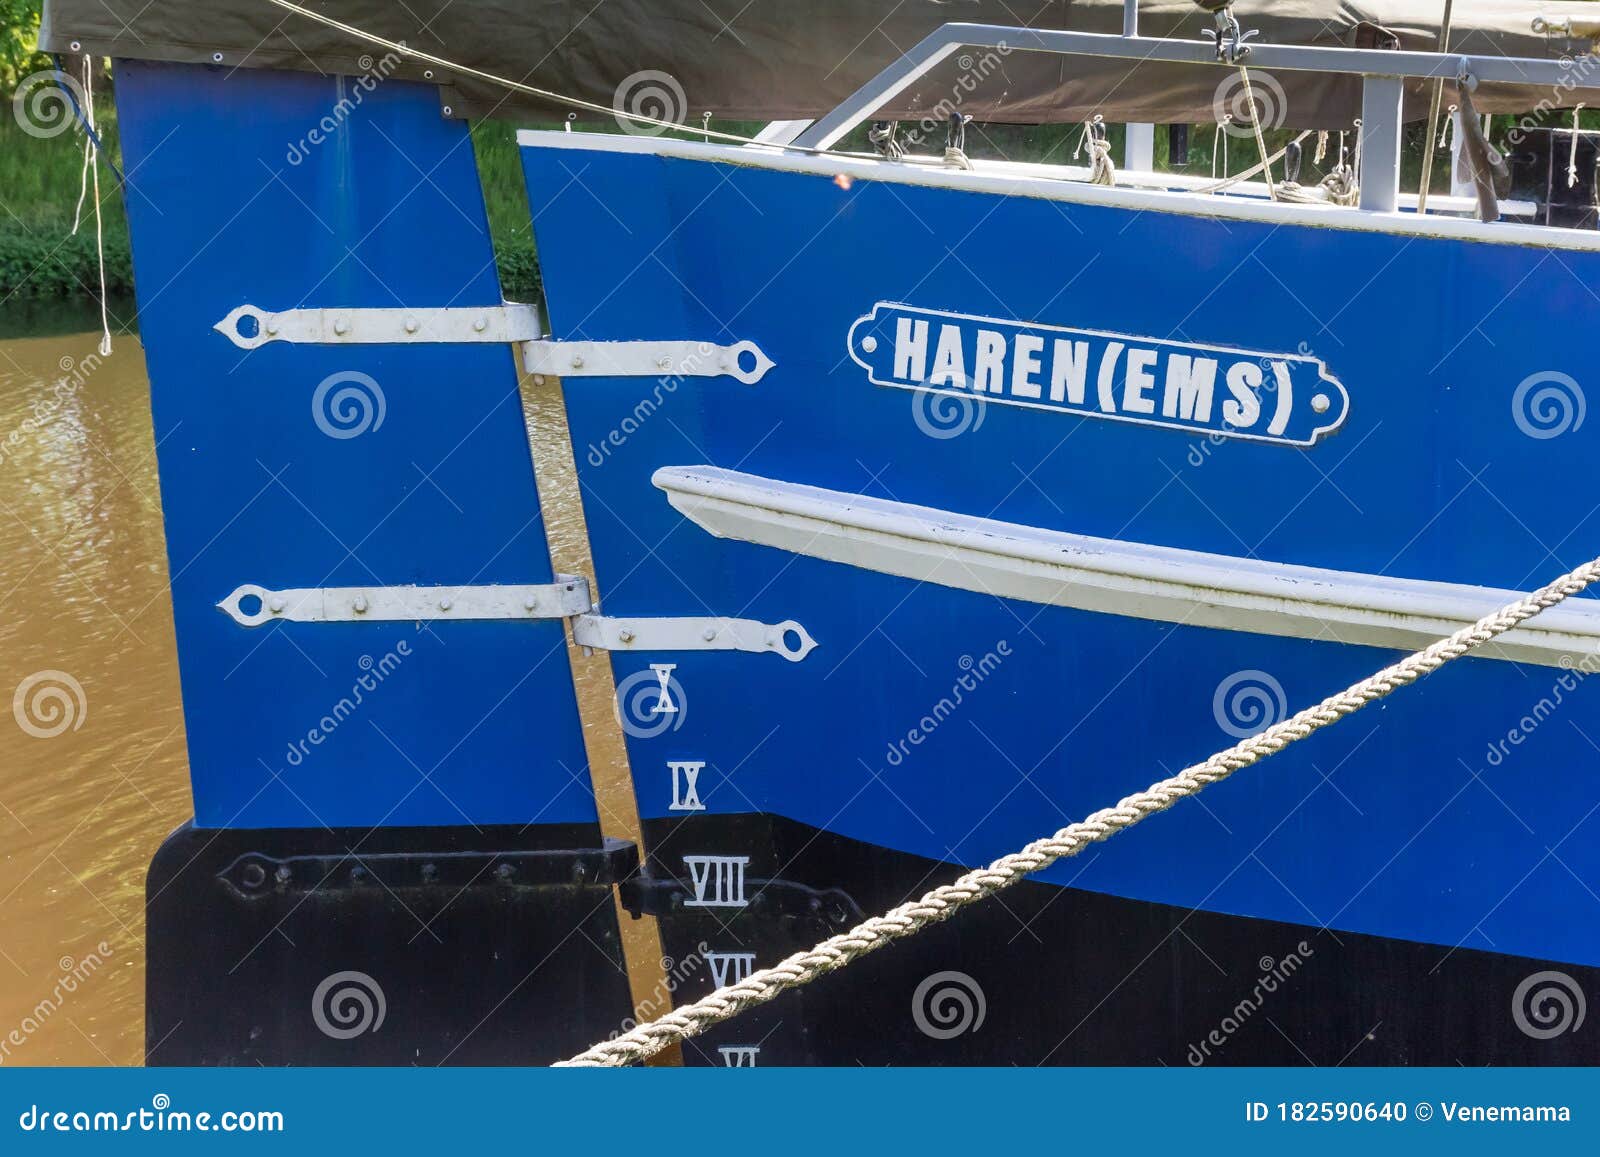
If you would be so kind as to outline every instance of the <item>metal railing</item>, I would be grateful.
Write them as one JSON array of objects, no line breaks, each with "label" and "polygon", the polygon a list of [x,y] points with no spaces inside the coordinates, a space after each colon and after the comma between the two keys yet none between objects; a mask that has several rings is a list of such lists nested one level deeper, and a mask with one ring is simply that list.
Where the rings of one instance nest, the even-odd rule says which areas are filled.
[{"label": "metal railing", "polygon": [[[1245,61],[1252,68],[1362,76],[1361,209],[1394,212],[1399,197],[1403,81],[1468,78],[1468,83],[1491,82],[1552,89],[1600,91],[1600,69],[1588,74],[1563,61],[1441,53],[1252,43]],[[1130,35],[1040,30],[1012,26],[948,23],[929,35],[800,135],[794,144],[821,150],[832,146],[949,56],[962,48],[990,48],[1150,62],[1236,67],[1213,41],[1150,38]]]}]

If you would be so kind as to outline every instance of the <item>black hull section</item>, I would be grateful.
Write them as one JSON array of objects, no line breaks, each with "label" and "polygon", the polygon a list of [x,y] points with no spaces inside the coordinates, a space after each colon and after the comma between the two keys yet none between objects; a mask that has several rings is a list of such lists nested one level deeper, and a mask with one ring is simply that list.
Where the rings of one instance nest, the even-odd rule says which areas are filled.
[{"label": "black hull section", "polygon": [[154,1065],[431,1065],[548,1064],[614,1032],[633,1009],[620,951],[612,884],[635,869],[633,845],[602,841],[593,825],[550,825],[530,828],[436,828],[357,830],[204,830],[182,827],[163,844],[147,875],[147,1063]]},{"label": "black hull section", "polygon": [[[1539,1020],[1542,993],[1581,991],[1592,1002],[1600,998],[1600,969],[1177,908],[1027,882],[807,987],[790,993],[685,1045],[685,1063],[758,1065],[1600,1065],[1600,1025],[1584,1023],[1546,1038],[1531,1036],[1556,1022]],[[712,968],[691,966],[704,953],[754,953],[756,967],[773,963],[849,925],[858,912],[877,913],[952,878],[960,871],[945,865],[871,846],[773,816],[709,816],[646,823],[653,872],[683,876],[682,857],[711,849],[749,850],[749,906],[739,909],[684,907],[692,882],[659,883],[623,893],[629,901],[660,912],[664,948],[678,965],[680,1003],[709,989]],[[1519,987],[1539,973],[1556,972],[1562,979],[1535,980],[1515,1011]],[[1543,1002],[1543,1014],[1559,1020],[1559,1003]]]},{"label": "black hull section", "polygon": [[[635,851],[579,824],[522,829],[178,830],[157,853],[148,878],[147,1061],[153,1065],[268,1065],[549,1064],[617,1031],[633,1013],[619,945],[612,885],[620,882],[626,905],[659,914],[673,1000],[683,1003],[738,977],[745,958],[762,967],[954,876],[959,870],[765,815],[646,822],[654,879],[634,876]],[[1600,998],[1600,969],[1176,908],[1043,884],[1027,883],[687,1043],[684,1062],[704,1065],[1600,1065],[1600,1030],[1562,1015],[1557,992]],[[698,907],[681,858],[716,848],[748,853],[747,907]]]}]

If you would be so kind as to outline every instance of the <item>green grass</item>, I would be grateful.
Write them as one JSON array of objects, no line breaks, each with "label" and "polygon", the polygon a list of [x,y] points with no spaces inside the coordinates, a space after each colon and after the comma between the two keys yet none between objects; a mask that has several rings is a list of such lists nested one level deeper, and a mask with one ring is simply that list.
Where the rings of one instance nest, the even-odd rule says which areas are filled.
[{"label": "green grass", "polygon": [[516,126],[508,122],[491,120],[476,122],[472,128],[473,144],[504,294],[511,300],[534,301],[539,299],[541,290],[527,196],[515,138]]},{"label": "green grass", "polygon": [[[11,297],[57,297],[95,294],[98,278],[92,194],[84,206],[84,219],[75,235],[71,232],[82,167],[82,136],[75,131],[43,139],[25,133],[12,115],[0,116],[0,295]],[[108,289],[114,294],[132,292],[132,276],[127,227],[114,177],[103,166],[100,175]],[[106,102],[100,117],[100,127],[110,155],[117,155],[115,118]]]}]

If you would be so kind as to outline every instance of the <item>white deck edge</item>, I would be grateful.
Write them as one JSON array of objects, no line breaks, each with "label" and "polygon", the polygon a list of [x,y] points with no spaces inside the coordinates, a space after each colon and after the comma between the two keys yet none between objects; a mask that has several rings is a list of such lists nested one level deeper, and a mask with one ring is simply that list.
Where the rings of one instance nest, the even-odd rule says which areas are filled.
[{"label": "white deck edge", "polygon": [[523,129],[516,134],[519,147],[638,154],[725,164],[833,178],[843,175],[855,180],[878,181],[1218,219],[1299,225],[1416,237],[1450,239],[1571,251],[1600,251],[1600,232],[1504,221],[1489,223],[1460,218],[1404,212],[1381,212],[1334,206],[1312,206],[1189,192],[1080,184],[1061,178],[1004,171],[1005,163],[977,161],[973,171],[951,170],[845,154],[808,154],[750,145],[735,146],[658,137]]},{"label": "white deck edge", "polygon": [[[679,512],[715,536],[762,545],[866,570],[1009,599],[1178,624],[1405,650],[1418,649],[1519,598],[1520,592],[1470,585],[1309,567],[1093,537],[1020,525],[769,479],[710,466],[661,468],[651,479]],[[1557,607],[1474,653],[1482,657],[1571,668],[1600,655],[1600,601],[1578,600]]]}]

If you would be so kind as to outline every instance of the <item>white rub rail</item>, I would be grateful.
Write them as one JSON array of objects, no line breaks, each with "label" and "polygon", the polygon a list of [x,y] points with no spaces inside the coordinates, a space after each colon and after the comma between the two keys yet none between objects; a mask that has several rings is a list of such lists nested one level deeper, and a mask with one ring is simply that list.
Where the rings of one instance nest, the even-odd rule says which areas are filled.
[{"label": "white rub rail", "polygon": [[[677,510],[712,534],[923,582],[1028,602],[1200,627],[1399,649],[1419,647],[1517,599],[1514,591],[1465,584],[1313,567],[1115,540],[1021,525],[702,466],[661,468],[652,479]],[[1478,650],[1486,658],[1567,667],[1600,654],[1600,600],[1576,600]]]}]

